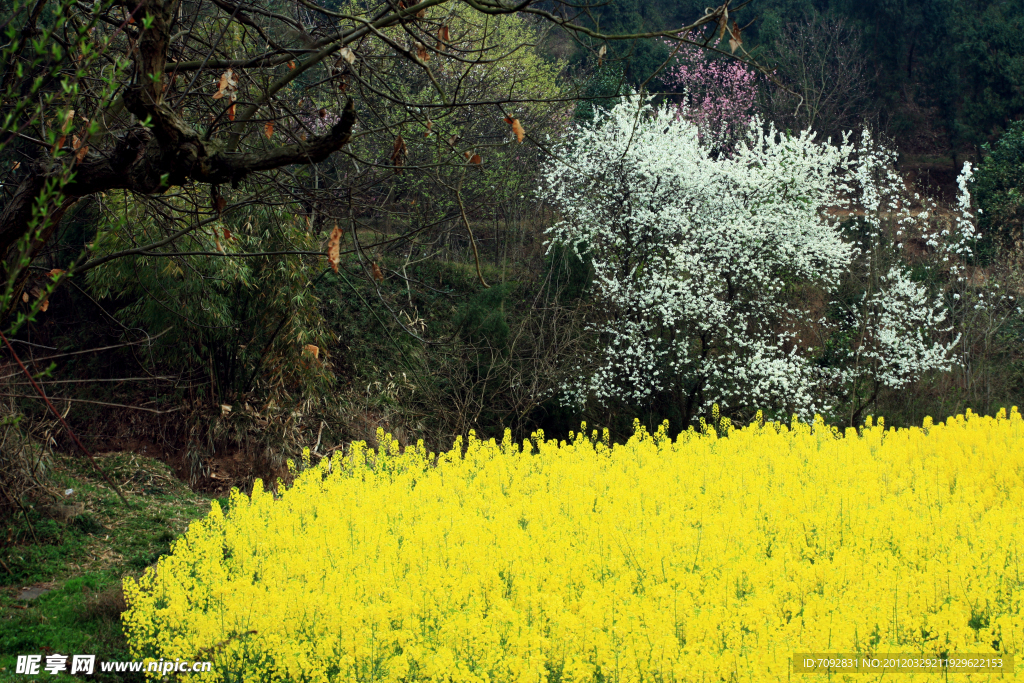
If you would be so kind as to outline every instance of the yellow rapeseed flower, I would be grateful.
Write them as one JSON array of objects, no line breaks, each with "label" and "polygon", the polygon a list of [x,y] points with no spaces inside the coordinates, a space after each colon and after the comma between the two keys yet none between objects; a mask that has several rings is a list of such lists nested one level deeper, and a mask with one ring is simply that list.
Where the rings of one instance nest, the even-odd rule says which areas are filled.
[{"label": "yellow rapeseed flower", "polygon": [[[798,652],[919,653],[1016,653],[1024,646],[1024,523],[1024,423],[1016,408],[993,418],[970,414],[912,429],[886,429],[883,420],[841,433],[823,422],[757,423],[740,430],[719,419],[671,439],[664,426],[653,434],[639,426],[626,444],[611,444],[607,432],[581,430],[560,443],[538,434],[522,445],[469,438],[436,458],[420,444],[404,449],[382,432],[376,451],[358,443],[344,459],[339,454],[310,467],[308,452],[292,487],[272,495],[257,482],[250,497],[233,490],[226,514],[216,503],[140,580],[126,579],[125,628],[134,657],[214,661],[214,670],[196,680],[457,682],[734,681],[826,680],[824,676],[791,673],[791,656]],[[834,675],[831,680],[881,681],[881,674]],[[900,681],[934,681],[934,674],[900,674]],[[961,674],[961,681],[989,680],[988,675]]]}]

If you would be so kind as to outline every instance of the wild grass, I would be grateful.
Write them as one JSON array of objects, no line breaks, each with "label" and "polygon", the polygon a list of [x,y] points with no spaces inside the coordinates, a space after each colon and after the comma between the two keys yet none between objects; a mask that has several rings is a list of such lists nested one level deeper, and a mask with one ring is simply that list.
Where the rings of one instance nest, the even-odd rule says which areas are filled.
[{"label": "wild grass", "polygon": [[[190,521],[208,511],[210,501],[192,493],[164,463],[129,452],[98,455],[100,465],[124,492],[130,504],[127,509],[83,458],[67,455],[56,456],[49,478],[52,488],[72,492],[61,505],[30,505],[10,519],[2,531],[0,578],[0,681],[27,681],[26,676],[14,673],[17,654],[95,654],[98,660],[130,660],[120,620],[125,604],[120,582],[126,576],[137,576],[169,551],[172,541],[185,531]],[[114,683],[132,680],[126,674],[94,674],[92,680]],[[60,681],[82,680],[65,674],[45,675],[45,680]],[[42,594],[32,599],[22,599],[27,588]]]}]

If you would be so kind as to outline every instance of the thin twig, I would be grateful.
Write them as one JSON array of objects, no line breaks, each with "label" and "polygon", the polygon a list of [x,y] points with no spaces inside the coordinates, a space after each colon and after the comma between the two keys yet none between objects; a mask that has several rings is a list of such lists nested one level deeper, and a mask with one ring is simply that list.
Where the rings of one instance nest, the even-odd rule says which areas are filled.
[{"label": "thin twig", "polygon": [[485,280],[482,274],[479,255],[474,235],[469,222],[461,195],[461,189],[456,187],[455,191],[457,200],[461,211],[461,215],[469,236],[474,255],[476,269],[479,280],[484,288],[490,288],[490,286]]},{"label": "thin twig", "polygon": [[[58,401],[76,402],[111,407],[125,408],[135,410],[145,411],[156,414],[166,414],[179,411],[182,407],[165,410],[160,410],[124,404],[105,402],[93,400],[66,398],[57,398]],[[24,394],[0,393],[0,396],[16,398],[35,398],[35,395]]]},{"label": "thin twig", "polygon": [[23,514],[27,525],[28,525],[30,532],[36,544],[39,545],[39,540],[35,533],[34,526],[29,518],[28,513],[21,501],[19,496],[13,496],[7,491],[6,487],[3,487],[3,492],[5,496],[16,504]]},{"label": "thin twig", "polygon": [[[59,354],[38,358],[31,359],[35,363],[39,363],[43,361],[90,353],[97,353],[101,351],[122,348],[145,343],[147,340],[139,340],[134,342],[127,342],[119,344]],[[174,327],[169,327],[161,332],[148,338],[149,342],[160,337],[170,331]]]}]

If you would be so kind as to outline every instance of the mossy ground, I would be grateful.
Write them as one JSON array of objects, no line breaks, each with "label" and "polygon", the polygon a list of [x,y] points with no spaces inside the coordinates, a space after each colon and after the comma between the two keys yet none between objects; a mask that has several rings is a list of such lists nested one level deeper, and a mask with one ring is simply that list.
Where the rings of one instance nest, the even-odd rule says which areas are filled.
[{"label": "mossy ground", "polygon": [[[61,455],[53,465],[51,487],[58,491],[74,490],[66,499],[65,518],[31,505],[8,521],[0,539],[0,681],[54,681],[81,680],[65,674],[30,676],[14,673],[17,655],[78,654],[97,655],[97,662],[131,660],[121,627],[120,614],[125,607],[120,583],[125,575],[137,576],[169,550],[171,542],[186,530],[190,521],[207,514],[211,499],[192,493],[164,463],[130,452],[97,455],[97,462],[119,486],[130,504],[126,507],[84,457]],[[128,675],[96,673],[88,679],[100,681],[130,681]],[[47,592],[33,599],[22,599],[26,588]]]}]

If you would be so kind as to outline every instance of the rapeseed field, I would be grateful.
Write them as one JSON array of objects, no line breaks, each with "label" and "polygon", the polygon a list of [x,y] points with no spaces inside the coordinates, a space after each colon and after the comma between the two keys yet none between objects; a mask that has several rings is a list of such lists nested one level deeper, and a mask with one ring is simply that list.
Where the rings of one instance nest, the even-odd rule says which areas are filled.
[{"label": "rapeseed field", "polygon": [[[151,571],[124,586],[130,607],[123,620],[134,655],[142,658],[214,661],[214,671],[194,679],[234,681],[440,681],[477,682],[890,680],[894,674],[794,674],[794,653],[1020,653],[1024,640],[1024,422],[1016,408],[992,418],[969,414],[912,429],[885,429],[883,421],[843,433],[822,423],[758,424],[735,430],[726,421],[674,437],[640,428],[625,444],[610,444],[606,434],[582,432],[561,443],[538,435],[524,444],[469,439],[437,457],[381,434],[378,450],[357,444],[348,455],[308,465],[287,489],[233,493],[226,514],[216,503]],[[900,682],[940,680],[936,674],[899,674]],[[957,674],[960,681],[999,680],[999,675]]]}]

